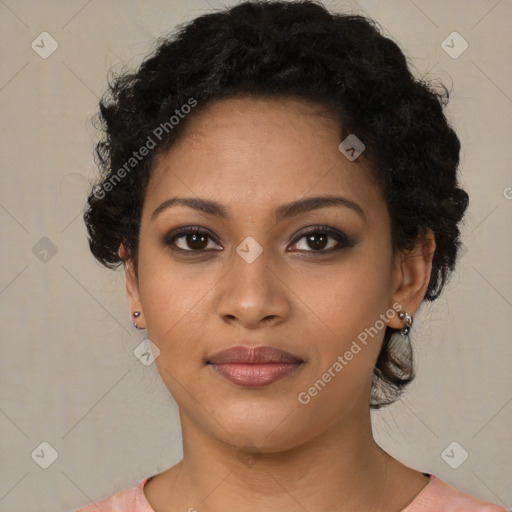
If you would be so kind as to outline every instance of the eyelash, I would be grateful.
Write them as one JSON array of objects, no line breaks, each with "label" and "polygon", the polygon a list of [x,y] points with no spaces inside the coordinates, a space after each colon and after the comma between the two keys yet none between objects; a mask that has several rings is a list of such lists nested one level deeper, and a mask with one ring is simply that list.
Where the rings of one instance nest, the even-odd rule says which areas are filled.
[{"label": "eyelash", "polygon": [[[301,240],[311,234],[321,234],[329,236],[338,242],[338,245],[327,250],[299,250],[299,252],[314,253],[323,255],[337,252],[345,248],[350,248],[355,246],[357,242],[349,236],[344,233],[325,226],[312,226],[297,236],[291,244],[295,245]],[[179,231],[172,232],[165,236],[163,241],[164,245],[169,247],[171,250],[183,253],[193,253],[200,254],[208,250],[205,249],[200,250],[182,249],[177,247],[172,243],[176,240],[190,234],[205,235],[211,240],[220,245],[214,237],[206,230],[202,229],[198,226],[188,226],[183,228],[178,228]]]}]

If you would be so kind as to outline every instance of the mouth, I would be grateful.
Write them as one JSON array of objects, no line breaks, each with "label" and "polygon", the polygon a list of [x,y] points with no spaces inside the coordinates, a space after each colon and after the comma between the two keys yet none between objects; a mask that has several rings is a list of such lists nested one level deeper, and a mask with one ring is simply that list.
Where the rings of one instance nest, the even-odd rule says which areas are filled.
[{"label": "mouth", "polygon": [[294,373],[303,365],[304,361],[290,353],[270,346],[249,347],[245,346],[237,346],[219,352],[210,357],[206,362],[216,373],[233,383],[248,388],[255,388],[268,385],[284,378]]}]

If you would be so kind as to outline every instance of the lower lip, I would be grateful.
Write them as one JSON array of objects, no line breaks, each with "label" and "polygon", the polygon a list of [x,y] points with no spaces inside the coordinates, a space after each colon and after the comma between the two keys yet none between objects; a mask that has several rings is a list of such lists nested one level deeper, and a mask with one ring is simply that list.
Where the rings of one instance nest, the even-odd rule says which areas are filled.
[{"label": "lower lip", "polygon": [[222,364],[210,364],[211,367],[219,374],[231,382],[242,386],[255,388],[267,385],[273,383],[294,373],[301,365],[301,363],[271,363],[253,364],[231,363],[224,363]]}]

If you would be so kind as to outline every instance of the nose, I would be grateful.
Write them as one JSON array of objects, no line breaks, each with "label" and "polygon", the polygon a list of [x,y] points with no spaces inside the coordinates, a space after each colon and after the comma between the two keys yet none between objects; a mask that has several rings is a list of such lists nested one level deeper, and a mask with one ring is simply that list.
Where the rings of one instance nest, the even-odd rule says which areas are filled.
[{"label": "nose", "polygon": [[248,329],[256,329],[264,326],[277,325],[283,322],[288,318],[291,308],[288,288],[282,278],[264,250],[257,259],[249,263],[235,254],[233,266],[217,289],[220,296],[218,304],[218,313],[224,322],[238,324]]}]

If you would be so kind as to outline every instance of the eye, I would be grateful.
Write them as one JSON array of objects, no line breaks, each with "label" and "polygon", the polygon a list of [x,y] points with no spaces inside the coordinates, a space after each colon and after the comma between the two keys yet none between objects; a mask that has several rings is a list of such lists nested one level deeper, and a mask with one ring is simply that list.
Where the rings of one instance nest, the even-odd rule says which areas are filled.
[{"label": "eye", "polygon": [[[351,237],[340,231],[328,227],[318,226],[314,226],[301,234],[298,238],[295,239],[293,246],[296,246],[302,239],[306,240],[298,250],[309,252],[328,253],[339,251],[344,248],[354,247],[356,243]],[[327,243],[329,239],[331,239],[331,244]],[[313,250],[307,250],[308,246]]]},{"label": "eye", "polygon": [[[306,231],[301,233],[293,242],[292,247],[302,245],[297,242],[304,240],[302,247],[298,247],[299,251],[325,254],[335,252],[345,248],[354,247],[357,242],[343,232],[324,226],[313,226]],[[184,252],[193,252],[200,253],[209,249],[219,250],[216,246],[217,243],[215,239],[208,231],[196,226],[188,226],[169,233],[163,240],[164,245],[169,246],[174,250]],[[214,242],[213,247],[209,247],[209,242]],[[327,242],[331,239],[331,243]]]},{"label": "eye", "polygon": [[[209,232],[202,229],[197,226],[190,226],[177,230],[179,231],[172,232],[165,237],[163,241],[165,245],[170,246],[175,250],[187,252],[200,252],[208,248],[208,240],[209,238],[213,240],[213,238]],[[181,240],[179,239],[184,239],[180,242],[181,247],[174,242]]]}]

